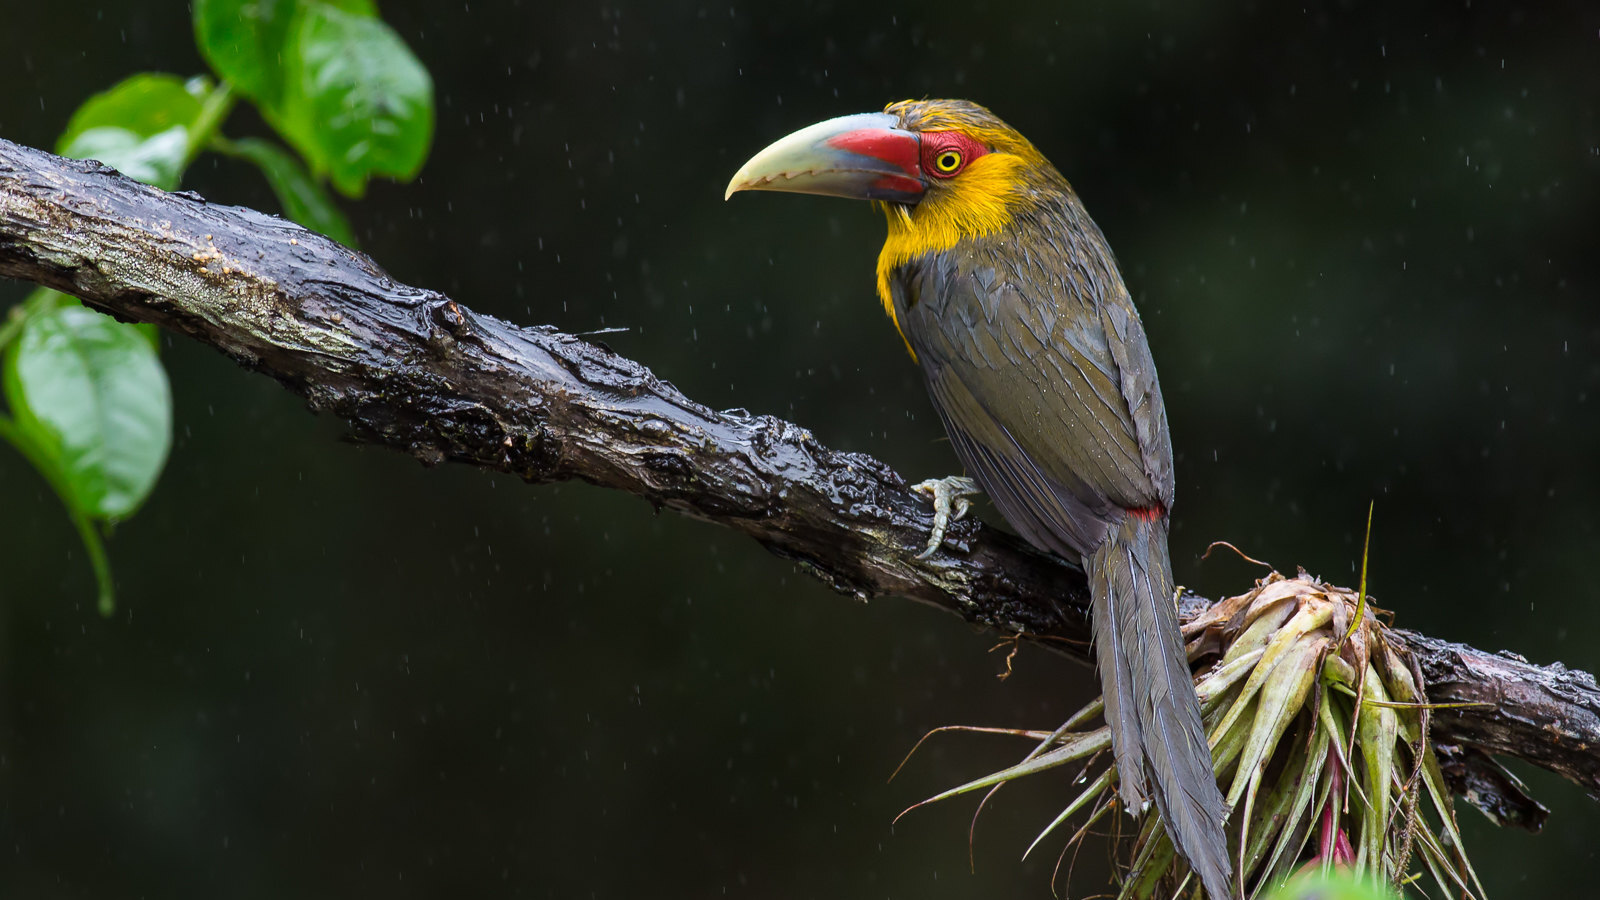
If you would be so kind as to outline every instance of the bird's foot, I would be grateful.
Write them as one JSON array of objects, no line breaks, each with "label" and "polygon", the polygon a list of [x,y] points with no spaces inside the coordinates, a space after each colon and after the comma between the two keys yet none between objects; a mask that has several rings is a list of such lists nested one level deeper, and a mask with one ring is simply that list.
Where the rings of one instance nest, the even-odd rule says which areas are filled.
[{"label": "bird's foot", "polygon": [[926,480],[912,486],[911,490],[930,498],[933,504],[935,513],[934,522],[926,548],[917,558],[921,559],[929,557],[939,549],[943,542],[949,525],[965,517],[971,509],[971,504],[967,497],[982,494],[974,479],[962,476],[950,476],[943,478]]}]

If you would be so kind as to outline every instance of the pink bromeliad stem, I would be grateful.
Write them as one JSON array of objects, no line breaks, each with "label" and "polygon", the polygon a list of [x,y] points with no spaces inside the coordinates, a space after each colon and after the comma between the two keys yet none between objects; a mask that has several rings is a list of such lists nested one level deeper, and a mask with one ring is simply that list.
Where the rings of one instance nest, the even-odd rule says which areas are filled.
[{"label": "pink bromeliad stem", "polygon": [[1335,809],[1343,807],[1345,799],[1345,774],[1335,746],[1330,743],[1326,765],[1331,770],[1329,798],[1323,810],[1319,827],[1318,854],[1301,869],[1304,870],[1325,865],[1340,866],[1352,866],[1355,860],[1353,848],[1344,830],[1338,826],[1338,815]]}]

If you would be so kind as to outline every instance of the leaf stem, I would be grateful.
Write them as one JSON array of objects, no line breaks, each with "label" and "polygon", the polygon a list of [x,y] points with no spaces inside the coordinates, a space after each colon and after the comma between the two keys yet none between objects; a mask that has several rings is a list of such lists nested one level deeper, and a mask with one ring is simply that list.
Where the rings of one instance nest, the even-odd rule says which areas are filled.
[{"label": "leaf stem", "polygon": [[83,542],[97,583],[98,608],[103,617],[110,617],[115,611],[114,584],[110,567],[101,537],[90,517],[70,504],[67,504],[67,511]]},{"label": "leaf stem", "polygon": [[60,473],[26,433],[5,415],[0,415],[0,439],[12,444],[49,482],[63,504],[83,543],[96,579],[99,612],[104,616],[111,616],[115,608],[114,585],[108,559],[101,537],[95,529],[93,519],[74,504]]},{"label": "leaf stem", "polygon": [[189,132],[182,167],[185,171],[202,150],[210,143],[238,99],[231,82],[223,79],[205,98],[200,113]]}]

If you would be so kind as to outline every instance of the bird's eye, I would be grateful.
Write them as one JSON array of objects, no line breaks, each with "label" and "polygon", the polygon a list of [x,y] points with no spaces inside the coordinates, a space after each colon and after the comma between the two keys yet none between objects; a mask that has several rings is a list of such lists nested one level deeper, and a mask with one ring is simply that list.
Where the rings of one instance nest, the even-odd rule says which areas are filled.
[{"label": "bird's eye", "polygon": [[974,161],[989,152],[988,148],[973,138],[958,132],[934,132],[925,136],[921,149],[921,169],[924,175],[940,180],[952,179],[959,175]]}]

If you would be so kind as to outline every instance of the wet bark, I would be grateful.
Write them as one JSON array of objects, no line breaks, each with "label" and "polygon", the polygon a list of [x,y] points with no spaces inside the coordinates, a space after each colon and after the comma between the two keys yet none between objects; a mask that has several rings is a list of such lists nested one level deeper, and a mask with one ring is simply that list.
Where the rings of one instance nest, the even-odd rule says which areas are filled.
[{"label": "wet bark", "polygon": [[[576,479],[638,495],[656,506],[739,530],[844,594],[865,598],[892,594],[928,603],[1005,634],[1024,634],[1079,660],[1088,660],[1087,589],[1079,569],[972,519],[955,523],[941,552],[918,559],[932,522],[931,508],[892,468],[872,457],[825,448],[803,427],[774,417],[704,407],[629,359],[548,326],[523,327],[475,313],[440,293],[396,283],[369,258],[277,217],[146,187],[94,162],[69,160],[0,140],[0,274],[63,290],[120,319],[152,323],[197,339],[304,397],[312,409],[341,417],[356,439],[407,452],[427,465],[458,461],[542,483]],[[1557,772],[1600,798],[1600,690],[1590,675],[1404,632],[1418,656],[1434,701],[1491,703],[1436,713],[1432,735],[1456,789],[1506,823],[1538,827],[1544,812],[1489,755],[1517,757]],[[1185,602],[1189,612],[1210,601],[1191,595]]]}]

